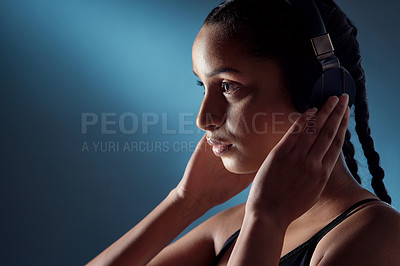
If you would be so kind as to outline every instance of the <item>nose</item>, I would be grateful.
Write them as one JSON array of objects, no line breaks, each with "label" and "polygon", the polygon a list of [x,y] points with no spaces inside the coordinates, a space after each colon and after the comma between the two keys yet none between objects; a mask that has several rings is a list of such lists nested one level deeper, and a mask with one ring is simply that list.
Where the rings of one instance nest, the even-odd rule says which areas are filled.
[{"label": "nose", "polygon": [[197,117],[196,122],[197,126],[201,129],[206,131],[210,130],[214,130],[220,127],[225,123],[226,117],[226,101],[222,95],[211,94],[211,92],[206,92]]}]

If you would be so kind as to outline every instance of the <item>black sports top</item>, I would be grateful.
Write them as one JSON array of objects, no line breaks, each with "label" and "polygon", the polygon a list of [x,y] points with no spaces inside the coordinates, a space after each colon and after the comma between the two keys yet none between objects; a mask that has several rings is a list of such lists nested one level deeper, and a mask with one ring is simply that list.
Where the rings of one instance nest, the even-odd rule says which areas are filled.
[{"label": "black sports top", "polygon": [[[370,201],[380,201],[375,198],[367,198],[356,203],[349,208],[344,212],[337,217],[313,236],[308,240],[285,255],[280,258],[279,266],[304,266],[309,265],[313,253],[318,243],[327,233],[344,220],[356,212],[352,212],[354,209],[363,204]],[[217,264],[234,241],[238,237],[240,229],[227,239],[219,253],[216,257],[216,264]]]}]

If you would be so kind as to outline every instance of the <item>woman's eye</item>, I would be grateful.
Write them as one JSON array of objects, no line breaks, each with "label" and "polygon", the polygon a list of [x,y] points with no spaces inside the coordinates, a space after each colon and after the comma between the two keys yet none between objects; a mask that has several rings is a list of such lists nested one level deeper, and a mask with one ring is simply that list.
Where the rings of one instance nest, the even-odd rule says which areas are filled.
[{"label": "woman's eye", "polygon": [[230,94],[239,89],[239,86],[235,84],[229,82],[223,81],[225,82],[222,82],[221,86],[223,89],[225,94]]},{"label": "woman's eye", "polygon": [[[197,85],[203,87],[204,90],[204,83],[198,80],[197,81]],[[203,94],[204,96],[205,92],[203,89]]]},{"label": "woman's eye", "polygon": [[[240,88],[237,84],[231,83],[232,82],[223,81],[221,84],[221,88],[223,89],[223,93],[226,94],[230,94],[234,92]],[[205,90],[204,83],[199,80],[197,80],[197,85],[203,87],[204,91],[203,90],[203,95],[205,94]]]}]

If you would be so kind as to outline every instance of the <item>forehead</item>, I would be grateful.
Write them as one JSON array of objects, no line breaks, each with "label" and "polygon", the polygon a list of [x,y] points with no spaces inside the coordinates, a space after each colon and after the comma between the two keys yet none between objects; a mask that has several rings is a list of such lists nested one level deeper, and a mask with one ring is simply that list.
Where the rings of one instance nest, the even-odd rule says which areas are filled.
[{"label": "forehead", "polygon": [[278,79],[282,78],[282,73],[278,63],[275,59],[269,58],[263,58],[252,55],[246,50],[242,40],[235,38],[228,38],[222,26],[217,25],[203,26],[196,38],[193,45],[192,50],[193,70],[197,76],[201,79],[205,78],[218,69],[236,69],[239,75],[245,79],[253,78],[255,77],[265,79],[278,78]]},{"label": "forehead", "polygon": [[248,59],[244,52],[243,46],[241,42],[237,40],[227,38],[225,33],[223,27],[216,25],[210,26],[203,26],[196,38],[193,45],[192,50],[193,69],[196,73],[203,72],[211,72],[213,69],[225,67],[230,67],[234,68],[241,64]]}]

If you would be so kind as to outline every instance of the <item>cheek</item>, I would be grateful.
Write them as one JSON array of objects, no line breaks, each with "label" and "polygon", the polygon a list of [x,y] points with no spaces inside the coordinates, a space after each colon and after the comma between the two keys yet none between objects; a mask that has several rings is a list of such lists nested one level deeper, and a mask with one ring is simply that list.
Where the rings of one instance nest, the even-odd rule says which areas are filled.
[{"label": "cheek", "polygon": [[238,138],[246,138],[253,137],[259,135],[280,135],[284,134],[287,127],[288,118],[286,114],[282,112],[273,112],[270,110],[260,108],[256,108],[256,106],[245,105],[228,110],[227,115],[227,125],[228,129],[232,134]]},{"label": "cheek", "polygon": [[227,117],[226,123],[227,129],[236,145],[235,152],[230,156],[223,158],[224,163],[228,169],[236,169],[236,172],[245,171],[257,171],[260,166],[270,152],[280,140],[290,126],[291,125],[290,118],[287,107],[274,101],[267,95],[249,95],[246,99],[242,99],[241,103],[232,104],[226,113]]},{"label": "cheek", "polygon": [[[249,171],[257,171],[266,157],[280,140],[290,126],[291,124],[287,114],[282,112],[271,113],[267,111],[253,112],[243,109],[240,113],[237,109],[235,113],[241,115],[228,116],[227,124],[230,132],[236,141],[236,146],[237,152],[234,157],[229,158],[229,164],[232,169],[234,164],[236,168],[246,172]],[[226,162],[228,165],[228,160]]]},{"label": "cheek", "polygon": [[235,142],[235,153],[231,156],[223,158],[225,166],[229,169],[236,169],[235,172],[250,172],[257,171],[260,166],[274,145],[274,141],[271,141],[271,116],[269,116],[265,113],[252,113],[241,111],[243,112],[234,112],[238,115],[228,117],[227,124],[229,130]]}]

